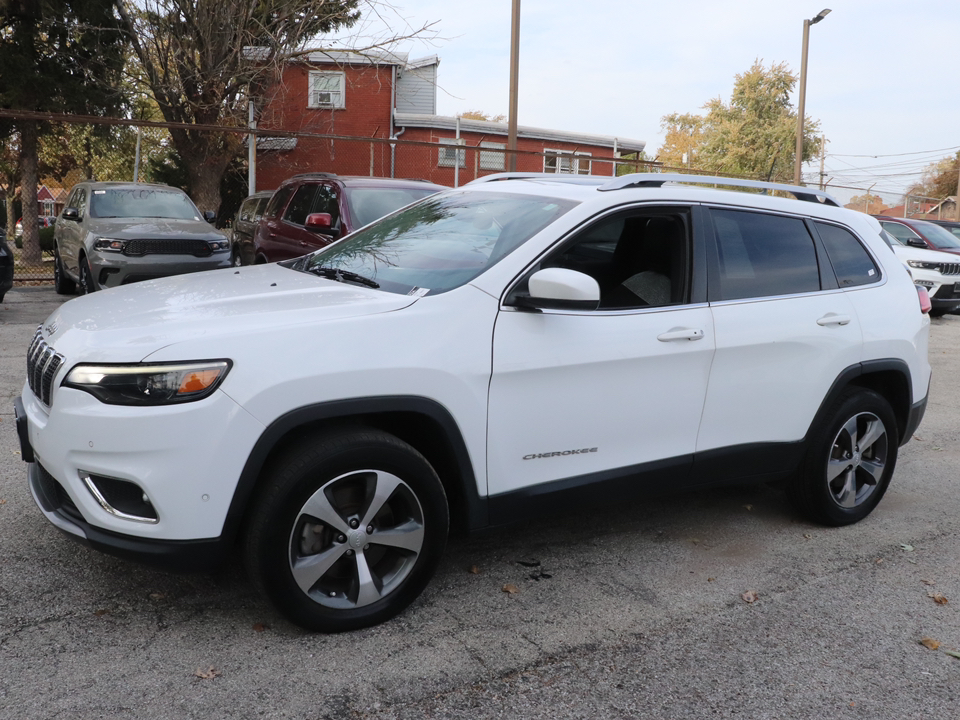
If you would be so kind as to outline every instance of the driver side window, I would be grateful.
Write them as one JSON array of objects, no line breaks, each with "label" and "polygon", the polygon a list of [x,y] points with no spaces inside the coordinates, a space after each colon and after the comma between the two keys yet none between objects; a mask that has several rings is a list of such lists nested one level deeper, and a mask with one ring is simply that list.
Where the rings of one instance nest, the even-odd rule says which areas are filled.
[{"label": "driver side window", "polygon": [[690,252],[690,216],[686,210],[671,208],[619,214],[602,220],[587,228],[542,263],[542,267],[561,267],[584,273],[594,278],[601,289],[600,311],[674,305],[687,302],[687,283]]}]

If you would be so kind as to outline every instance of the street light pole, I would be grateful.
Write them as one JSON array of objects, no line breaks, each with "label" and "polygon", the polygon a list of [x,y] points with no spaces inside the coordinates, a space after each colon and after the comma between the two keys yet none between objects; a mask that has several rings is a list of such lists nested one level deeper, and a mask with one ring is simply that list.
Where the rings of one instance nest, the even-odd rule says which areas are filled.
[{"label": "street light pole", "polygon": [[799,95],[794,180],[795,185],[801,185],[801,168],[803,156],[803,136],[805,112],[806,77],[808,52],[809,32],[810,26],[819,22],[832,10],[825,9],[812,19],[803,21],[803,34],[801,68]]},{"label": "street light pole", "polygon": [[512,16],[511,39],[509,105],[508,132],[508,171],[516,172],[517,158],[516,152],[517,146],[517,116],[518,94],[519,56],[520,10],[520,0],[512,0]]}]

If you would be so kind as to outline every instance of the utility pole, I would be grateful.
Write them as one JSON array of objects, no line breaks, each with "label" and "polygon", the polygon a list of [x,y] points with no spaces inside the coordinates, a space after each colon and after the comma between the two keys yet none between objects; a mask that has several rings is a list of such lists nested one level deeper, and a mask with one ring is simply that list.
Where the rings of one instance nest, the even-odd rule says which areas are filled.
[{"label": "utility pole", "polygon": [[508,139],[507,148],[509,157],[508,164],[508,171],[516,172],[517,159],[516,155],[517,143],[517,117],[518,95],[519,55],[520,11],[520,0],[513,0],[512,5],[511,47],[510,64],[510,87],[508,129]]},{"label": "utility pole", "polygon": [[821,135],[820,169],[819,178],[820,176],[819,188],[821,191],[825,191],[825,185],[824,180],[825,174],[824,170],[825,156],[825,136]]},{"label": "utility pole", "polygon": [[958,177],[957,194],[955,197],[955,216],[958,222],[960,222],[960,156],[958,156]]},{"label": "utility pole", "polygon": [[802,184],[802,175],[801,170],[803,159],[803,131],[805,119],[805,106],[807,62],[810,26],[823,20],[826,15],[830,13],[831,9],[824,9],[818,15],[811,19],[803,21],[803,33],[802,48],[801,71],[799,85],[798,119],[797,123],[794,184],[798,186]]}]

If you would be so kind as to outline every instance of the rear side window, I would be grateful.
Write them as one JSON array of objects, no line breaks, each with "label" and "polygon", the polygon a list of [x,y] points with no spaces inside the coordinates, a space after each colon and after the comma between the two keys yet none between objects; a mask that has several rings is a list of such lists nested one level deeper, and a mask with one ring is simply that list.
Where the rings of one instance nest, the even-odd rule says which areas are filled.
[{"label": "rear side window", "polygon": [[276,217],[286,204],[295,187],[291,185],[278,189],[271,198],[266,210],[264,213],[270,217]]},{"label": "rear side window", "polygon": [[742,211],[711,209],[716,234],[718,259],[718,287],[711,293],[715,299],[723,300],[786,295],[820,290],[819,268],[814,242],[803,221],[796,218]]},{"label": "rear side window", "polygon": [[314,197],[317,191],[317,186],[312,184],[302,185],[298,188],[289,204],[283,218],[287,222],[298,225],[304,225],[307,216],[312,210]]},{"label": "rear side window", "polygon": [[905,246],[910,239],[918,239],[920,236],[907,226],[897,223],[885,222],[881,222],[882,227]]},{"label": "rear side window", "polygon": [[878,269],[866,250],[852,233],[840,227],[819,222],[815,222],[817,230],[825,247],[836,275],[840,288],[858,286],[877,282],[880,277]]}]

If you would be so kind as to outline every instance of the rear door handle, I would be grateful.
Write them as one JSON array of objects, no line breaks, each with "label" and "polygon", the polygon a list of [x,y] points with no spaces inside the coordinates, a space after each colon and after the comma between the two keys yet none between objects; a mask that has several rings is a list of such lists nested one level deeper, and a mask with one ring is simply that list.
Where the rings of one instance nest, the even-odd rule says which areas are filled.
[{"label": "rear door handle", "polygon": [[825,326],[838,325],[843,326],[849,324],[851,320],[850,316],[844,315],[840,315],[833,313],[829,313],[817,320],[817,324],[821,326]]},{"label": "rear door handle", "polygon": [[675,328],[657,336],[657,339],[662,342],[667,342],[683,340],[693,341],[704,338],[704,331],[700,329],[686,328]]}]

